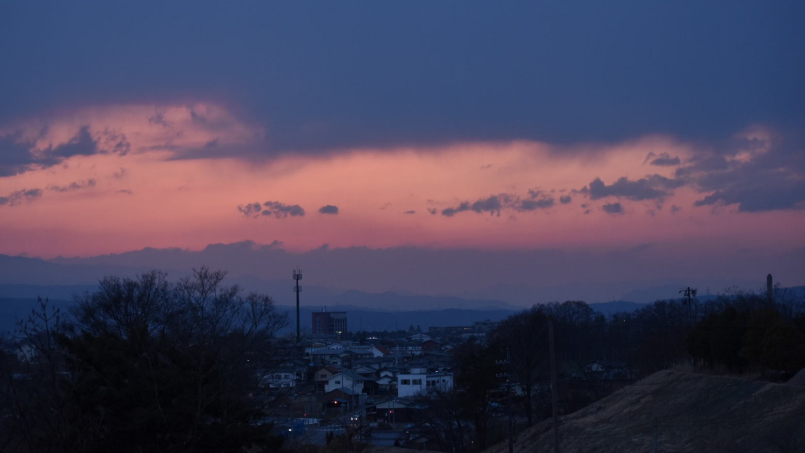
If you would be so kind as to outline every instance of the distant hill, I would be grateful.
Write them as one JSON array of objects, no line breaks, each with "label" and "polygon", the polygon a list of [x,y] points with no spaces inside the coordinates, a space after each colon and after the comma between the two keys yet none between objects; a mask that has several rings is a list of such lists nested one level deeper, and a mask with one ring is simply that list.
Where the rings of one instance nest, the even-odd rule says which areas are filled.
[{"label": "distant hill", "polygon": [[[560,424],[561,450],[567,452],[652,452],[656,416],[658,452],[697,452],[701,451],[754,452],[805,451],[805,432],[802,428],[802,422],[805,418],[805,388],[730,377],[691,374],[674,371],[660,371],[575,413],[562,417]],[[546,420],[517,435],[514,452],[553,452],[551,421]],[[508,444],[503,442],[485,451],[485,453],[508,453]]]},{"label": "distant hill", "polygon": [[[425,334],[431,326],[468,326],[474,323],[487,320],[496,321],[501,320],[517,312],[515,310],[497,309],[443,309],[394,311],[386,310],[381,311],[350,306],[341,306],[337,307],[327,307],[326,311],[347,311],[349,332],[366,331],[384,331],[407,330],[411,327],[421,329]],[[303,332],[309,332],[311,327],[312,312],[324,310],[324,307],[300,307],[300,327]],[[285,331],[295,331],[295,307],[283,306],[277,307],[289,314],[289,327]]]},{"label": "distant hill", "polygon": [[612,301],[608,302],[596,303],[589,304],[590,307],[599,312],[607,316],[609,316],[615,313],[621,313],[626,312],[630,313],[646,306],[648,304],[626,301]]},{"label": "distant hill", "polygon": [[[23,299],[7,298],[0,298],[0,336],[13,331],[17,328],[19,322],[23,322],[27,320],[32,311],[39,308],[38,300],[27,298]],[[48,306],[52,308],[57,308],[65,313],[73,303],[72,301],[51,299],[48,302]]]}]

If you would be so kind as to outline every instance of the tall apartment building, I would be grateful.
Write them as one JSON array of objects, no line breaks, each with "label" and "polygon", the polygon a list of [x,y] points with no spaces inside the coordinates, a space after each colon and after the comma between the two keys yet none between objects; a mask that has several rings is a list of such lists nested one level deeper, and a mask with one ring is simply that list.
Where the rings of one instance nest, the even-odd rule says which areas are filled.
[{"label": "tall apartment building", "polygon": [[335,335],[341,333],[345,333],[348,331],[347,318],[347,312],[329,312],[323,311],[321,312],[312,312],[312,334],[317,335]]}]

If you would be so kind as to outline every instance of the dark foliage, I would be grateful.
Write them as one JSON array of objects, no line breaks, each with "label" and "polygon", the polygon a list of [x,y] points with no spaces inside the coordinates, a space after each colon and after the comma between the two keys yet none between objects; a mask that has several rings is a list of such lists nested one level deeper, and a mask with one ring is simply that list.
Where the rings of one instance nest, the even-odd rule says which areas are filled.
[{"label": "dark foliage", "polygon": [[692,330],[687,338],[687,348],[691,356],[711,367],[722,366],[733,372],[742,372],[753,369],[770,372],[781,372],[783,377],[790,376],[805,366],[805,315],[787,304],[773,303],[762,297],[751,295],[742,295],[733,299],[723,299],[715,302],[710,311]]},{"label": "dark foliage", "polygon": [[268,434],[270,426],[256,423],[264,414],[258,386],[261,374],[268,372],[283,356],[284,348],[273,335],[286,323],[286,317],[276,312],[270,298],[257,294],[241,295],[239,288],[223,286],[224,273],[202,268],[175,284],[167,282],[165,273],[153,271],[133,279],[104,277],[97,292],[81,297],[72,315],[63,320],[59,314],[49,314],[46,305],[24,330],[24,343],[31,353],[12,384],[13,418],[21,421],[8,440],[9,447],[22,452],[139,452],[150,451],[237,452],[245,446],[277,444]]}]

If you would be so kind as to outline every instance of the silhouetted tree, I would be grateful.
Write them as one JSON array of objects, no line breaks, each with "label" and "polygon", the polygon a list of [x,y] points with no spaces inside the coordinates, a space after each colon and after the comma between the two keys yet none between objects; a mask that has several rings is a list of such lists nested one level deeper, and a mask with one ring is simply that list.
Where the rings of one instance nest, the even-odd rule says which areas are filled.
[{"label": "silhouetted tree", "polygon": [[270,298],[256,294],[242,295],[239,287],[223,285],[224,272],[201,268],[174,284],[168,282],[164,273],[156,271],[144,274],[134,279],[109,277],[102,280],[98,291],[80,297],[71,318],[71,325],[56,329],[40,321],[38,329],[27,336],[27,344],[45,336],[48,347],[37,347],[36,362],[48,367],[51,377],[31,375],[32,386],[51,385],[55,390],[45,395],[47,409],[20,399],[18,415],[29,422],[24,434],[26,451],[74,451],[78,452],[131,451],[239,451],[249,444],[268,445],[268,427],[254,422],[262,416],[262,401],[251,396],[257,389],[261,374],[268,372],[282,356],[283,349],[274,335],[287,322],[286,316],[276,311]]},{"label": "silhouetted tree", "polygon": [[520,385],[524,394],[524,408],[529,426],[533,423],[533,408],[532,404],[535,387],[541,376],[547,376],[548,343],[547,338],[547,331],[548,315],[542,310],[535,306],[530,309],[514,315],[502,321],[490,334],[490,345],[496,352],[501,359],[505,359],[507,350],[511,362],[510,367],[513,381]]}]

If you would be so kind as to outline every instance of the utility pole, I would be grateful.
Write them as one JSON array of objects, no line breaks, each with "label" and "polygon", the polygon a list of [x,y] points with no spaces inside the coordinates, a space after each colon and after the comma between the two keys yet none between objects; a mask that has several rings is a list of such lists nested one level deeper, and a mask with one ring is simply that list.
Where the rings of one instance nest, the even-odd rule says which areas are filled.
[{"label": "utility pole", "polygon": [[689,324],[693,325],[692,308],[692,299],[696,297],[697,291],[696,289],[692,289],[688,287],[679,291],[680,294],[684,294],[688,308],[688,320]]},{"label": "utility pole", "polygon": [[552,409],[553,429],[554,451],[556,453],[560,453],[559,435],[558,426],[558,406],[557,383],[557,376],[553,326],[552,319],[549,318],[548,323],[550,355],[551,377],[551,387]]},{"label": "utility pole", "polygon": [[512,363],[508,347],[506,350],[506,357],[505,361],[497,361],[497,364],[502,365],[507,365],[507,373],[498,373],[495,377],[506,377],[507,402],[508,421],[509,427],[508,452],[513,453],[514,417],[513,419],[511,383],[512,371]]},{"label": "utility pole", "polygon": [[301,341],[300,326],[300,296],[301,288],[299,282],[302,278],[301,270],[297,266],[297,269],[293,271],[293,278],[295,282],[294,292],[296,293],[296,340],[297,344]]},{"label": "utility pole", "polygon": [[513,453],[513,447],[514,439],[513,441],[514,431],[514,421],[512,403],[512,392],[511,388],[512,370],[512,363],[509,351],[507,347],[507,354],[506,359],[508,367],[507,386],[507,403],[509,415],[509,453]]}]

